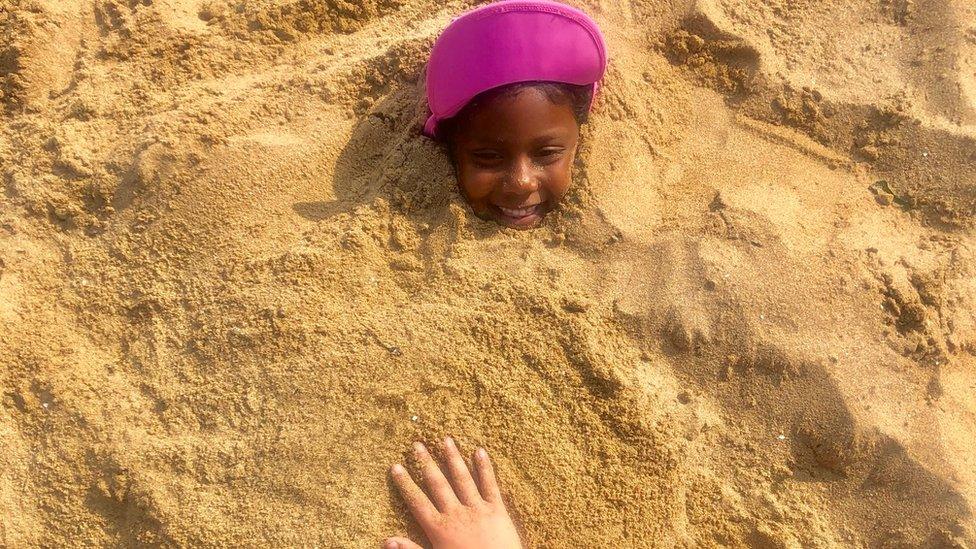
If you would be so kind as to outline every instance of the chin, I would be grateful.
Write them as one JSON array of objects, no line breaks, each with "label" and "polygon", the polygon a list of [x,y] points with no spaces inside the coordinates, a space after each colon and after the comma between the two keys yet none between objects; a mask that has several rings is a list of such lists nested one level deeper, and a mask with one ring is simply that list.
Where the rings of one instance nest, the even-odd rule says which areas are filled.
[{"label": "chin", "polygon": [[530,220],[520,220],[516,222],[512,222],[508,220],[500,219],[494,219],[497,223],[508,228],[519,230],[528,230],[536,228],[540,226],[543,218],[543,216],[539,216],[538,219]]}]

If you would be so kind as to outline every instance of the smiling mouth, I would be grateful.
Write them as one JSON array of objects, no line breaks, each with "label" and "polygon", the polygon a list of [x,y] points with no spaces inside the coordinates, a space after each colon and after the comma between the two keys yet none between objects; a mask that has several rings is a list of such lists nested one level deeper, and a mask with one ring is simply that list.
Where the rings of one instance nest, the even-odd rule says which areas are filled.
[{"label": "smiling mouth", "polygon": [[508,208],[497,206],[500,212],[506,216],[511,218],[518,219],[524,218],[532,215],[538,212],[541,205],[537,204],[532,206],[521,208]]}]

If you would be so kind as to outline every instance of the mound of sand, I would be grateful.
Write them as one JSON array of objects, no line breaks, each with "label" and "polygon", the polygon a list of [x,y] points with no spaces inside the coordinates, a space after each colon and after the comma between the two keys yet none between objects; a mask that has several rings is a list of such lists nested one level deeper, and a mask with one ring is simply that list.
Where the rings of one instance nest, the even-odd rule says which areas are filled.
[{"label": "mound of sand", "polygon": [[591,0],[577,3],[602,23],[612,51],[612,69],[585,137],[574,190],[564,209],[540,230],[518,234],[475,219],[459,198],[445,154],[417,133],[424,115],[422,67],[436,33],[472,2],[421,0],[7,0],[0,3],[0,183],[0,545],[277,545],[369,547],[398,530],[418,535],[385,477],[388,465],[404,459],[410,442],[452,434],[468,449],[484,444],[493,455],[525,540],[533,547],[742,546],[973,546],[976,481],[976,10],[967,0]]}]

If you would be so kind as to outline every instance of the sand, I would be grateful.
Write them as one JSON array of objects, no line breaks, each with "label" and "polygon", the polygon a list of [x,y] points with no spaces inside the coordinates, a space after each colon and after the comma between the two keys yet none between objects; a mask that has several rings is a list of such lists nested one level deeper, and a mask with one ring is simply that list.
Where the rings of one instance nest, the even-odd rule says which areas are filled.
[{"label": "sand", "polygon": [[0,487],[0,546],[282,546],[373,547],[394,532],[420,535],[385,476],[389,464],[407,459],[410,442],[454,435],[467,451],[484,444],[493,455],[514,515],[529,547],[973,547],[976,525],[976,5],[966,0],[579,0],[603,27],[612,53],[611,69],[584,139],[573,190],[563,209],[534,232],[507,231],[473,217],[457,193],[448,160],[437,146],[419,136],[424,61],[437,32],[473,2],[416,0],[0,0]]}]

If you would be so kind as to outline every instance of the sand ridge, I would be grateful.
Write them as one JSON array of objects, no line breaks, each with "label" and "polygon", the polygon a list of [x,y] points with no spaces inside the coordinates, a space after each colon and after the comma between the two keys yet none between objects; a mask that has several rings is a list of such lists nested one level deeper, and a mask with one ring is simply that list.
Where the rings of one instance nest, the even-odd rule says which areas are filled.
[{"label": "sand ridge", "polygon": [[449,163],[440,148],[419,136],[424,58],[438,32],[472,1],[9,0],[0,4],[0,183],[0,437],[0,544],[13,547],[45,545],[208,546],[255,544],[370,547],[392,532],[418,534],[384,476],[388,465],[404,458],[410,442],[452,434],[467,450],[485,444],[494,457],[515,515],[529,546],[967,547],[974,543],[976,332],[974,60],[976,17],[967,2],[578,1],[604,28],[613,56],[608,79],[584,138],[573,192],[561,212],[539,230],[515,234],[474,218],[457,195]]}]

